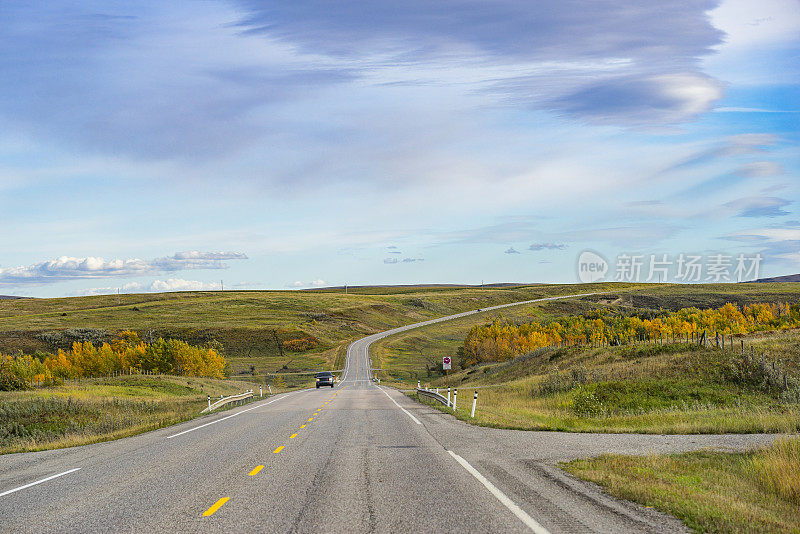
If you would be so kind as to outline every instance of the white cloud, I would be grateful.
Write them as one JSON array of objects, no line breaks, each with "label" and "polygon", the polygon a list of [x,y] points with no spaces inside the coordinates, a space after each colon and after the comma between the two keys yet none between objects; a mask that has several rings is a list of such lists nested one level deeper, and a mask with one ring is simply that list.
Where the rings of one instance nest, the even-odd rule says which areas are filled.
[{"label": "white cloud", "polygon": [[286,284],[286,288],[296,288],[298,289],[312,287],[323,287],[327,285],[327,282],[320,278],[307,282],[299,280]]},{"label": "white cloud", "polygon": [[190,251],[177,253],[172,256],[158,258],[151,260],[143,260],[138,258],[106,260],[100,257],[76,257],[62,256],[56,259],[27,266],[0,268],[0,285],[17,286],[21,285],[50,283],[78,279],[95,279],[149,275],[184,270],[207,269],[225,269],[229,267],[222,260],[247,258],[246,254],[234,252],[208,252]]},{"label": "white cloud", "polygon": [[82,290],[71,293],[76,296],[81,296],[98,295],[119,293],[138,293],[159,292],[182,291],[200,291],[219,290],[221,286],[217,283],[210,283],[194,280],[188,280],[177,278],[172,278],[165,280],[155,280],[149,284],[135,282],[124,284],[118,287],[101,287]]},{"label": "white cloud", "polygon": [[157,280],[152,283],[149,288],[149,291],[157,292],[176,291],[192,291],[215,290],[221,289],[221,285],[214,283],[205,283],[200,281],[170,278],[165,281]]},{"label": "white cloud", "polygon": [[715,9],[710,12],[711,22],[727,33],[723,47],[749,47],[796,39],[800,28],[800,4],[795,0],[760,0],[756,2],[749,0],[725,0]]}]

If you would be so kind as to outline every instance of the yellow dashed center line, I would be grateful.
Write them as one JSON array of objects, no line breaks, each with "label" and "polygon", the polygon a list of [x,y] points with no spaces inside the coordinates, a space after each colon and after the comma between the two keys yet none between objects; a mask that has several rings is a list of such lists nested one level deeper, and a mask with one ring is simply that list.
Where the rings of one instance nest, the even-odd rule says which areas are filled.
[{"label": "yellow dashed center line", "polygon": [[308,421],[309,422],[313,421],[313,417],[311,418],[309,418]]},{"label": "yellow dashed center line", "polygon": [[301,429],[306,427],[306,424],[304,424],[300,426]]},{"label": "yellow dashed center line", "polygon": [[312,415],[316,416],[320,413],[318,412],[316,412]]},{"label": "yellow dashed center line", "polygon": [[296,436],[297,438],[297,435],[299,434],[295,433],[291,435],[290,438],[290,439],[294,439]]},{"label": "yellow dashed center line", "polygon": [[249,476],[253,476],[257,474],[264,466],[263,465],[259,465],[253,469],[249,474]]},{"label": "yellow dashed center line", "polygon": [[279,446],[272,452],[276,454],[280,452],[285,447],[283,446]]},{"label": "yellow dashed center line", "polygon": [[211,516],[230,499],[227,497],[222,497],[218,501],[202,514],[205,517]]}]

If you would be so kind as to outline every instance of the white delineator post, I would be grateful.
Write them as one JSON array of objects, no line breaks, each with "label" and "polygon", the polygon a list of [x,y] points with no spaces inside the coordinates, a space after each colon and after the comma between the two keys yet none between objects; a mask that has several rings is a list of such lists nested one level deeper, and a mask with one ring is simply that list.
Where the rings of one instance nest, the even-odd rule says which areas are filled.
[{"label": "white delineator post", "polygon": [[450,387],[448,387],[447,392],[447,406],[451,406],[450,396],[451,397]]},{"label": "white delineator post", "polygon": [[477,400],[477,397],[478,395],[476,390],[474,394],[472,409],[471,412],[471,417],[474,418]]},{"label": "white delineator post", "polygon": [[420,382],[418,379],[418,390],[420,387]]},{"label": "white delineator post", "polygon": [[270,395],[272,394],[271,387],[272,386],[268,384],[268,388]]},{"label": "white delineator post", "polygon": [[208,399],[208,406],[209,412],[211,408],[210,395],[211,394],[207,395]]},{"label": "white delineator post", "polygon": [[260,397],[263,398],[263,392],[262,387],[263,386],[259,385],[259,389]]},{"label": "white delineator post", "polygon": [[453,400],[453,406],[452,404],[453,411],[455,411],[457,406],[457,388],[454,389]]}]

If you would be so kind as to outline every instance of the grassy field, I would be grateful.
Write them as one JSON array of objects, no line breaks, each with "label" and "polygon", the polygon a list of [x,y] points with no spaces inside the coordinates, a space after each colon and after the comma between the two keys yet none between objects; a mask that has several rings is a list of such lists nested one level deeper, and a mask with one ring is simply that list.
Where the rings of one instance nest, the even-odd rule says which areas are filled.
[{"label": "grassy field", "polygon": [[[95,341],[110,340],[114,333],[125,329],[136,330],[144,341],[150,341],[160,336],[180,339],[195,345],[214,340],[221,342],[234,374],[248,373],[253,369],[257,374],[333,368],[342,344],[371,333],[440,316],[492,305],[581,291],[604,290],[622,285],[596,284],[592,286],[546,285],[495,287],[398,287],[354,288],[345,294],[343,290],[299,291],[242,291],[115,295],[51,299],[0,300],[0,352],[11,353],[21,350],[28,353],[66,348],[89,328]],[[310,335],[319,340],[319,345],[309,351],[280,355],[275,338],[276,333],[280,341]]]},{"label": "grassy field", "polygon": [[[593,285],[546,285],[495,287],[447,287],[353,288],[346,295],[342,290],[178,293],[0,301],[0,352],[52,350],[69,345],[73,335],[89,335],[97,342],[123,329],[137,330],[145,341],[164,335],[197,344],[220,341],[237,377],[255,370],[248,380],[266,384],[264,374],[280,371],[287,388],[301,387],[310,380],[307,371],[342,368],[348,343],[353,339],[377,331],[448,314],[497,304],[576,293],[603,292],[593,296],[505,308],[501,316],[521,320],[546,319],[607,306],[677,309],[689,305],[718,306],[726,302],[748,303],[798,300],[800,286],[793,284],[747,284],[704,286],[597,284]],[[516,428],[588,431],[685,432],[787,431],[799,428],[798,404],[783,402],[773,392],[725,381],[707,371],[723,368],[722,353],[708,349],[664,346],[585,350],[567,349],[456,372],[449,380],[463,388],[490,386],[481,389],[477,423]],[[163,383],[125,383],[151,379],[135,377],[1,394],[0,451],[30,450],[110,439],[185,420],[199,413],[207,393],[214,395],[247,389],[242,383],[174,377],[162,378]],[[492,320],[500,312],[488,312],[389,337],[372,349],[376,367],[391,369],[382,376],[394,385],[415,386],[417,378],[445,385],[434,364],[455,350],[471,326]],[[796,377],[800,352],[800,338],[793,332],[751,336],[748,341],[784,362]],[[320,344],[309,351],[279,355],[275,335],[281,340],[307,334],[316,337]]]},{"label": "grassy field", "polygon": [[694,532],[800,533],[800,437],[789,440],[781,440],[764,449],[742,453],[698,452],[669,455],[654,455],[639,457],[607,455],[592,459],[576,460],[562,465],[569,473],[601,485],[612,495],[651,506],[680,518]]},{"label": "grassy field", "polygon": [[196,417],[207,404],[207,395],[214,397],[239,393],[251,389],[258,391],[258,386],[250,382],[169,376],[128,376],[106,379],[85,380],[80,383],[26,391],[0,393],[0,454],[66,447],[116,439],[167,426]]}]

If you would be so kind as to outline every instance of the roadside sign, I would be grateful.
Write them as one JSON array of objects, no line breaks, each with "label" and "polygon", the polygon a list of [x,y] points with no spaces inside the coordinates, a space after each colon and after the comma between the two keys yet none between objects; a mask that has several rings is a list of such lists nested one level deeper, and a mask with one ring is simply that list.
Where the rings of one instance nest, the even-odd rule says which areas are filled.
[{"label": "roadside sign", "polygon": [[447,370],[451,369],[451,358],[447,356],[444,356],[443,359],[443,369]]}]

